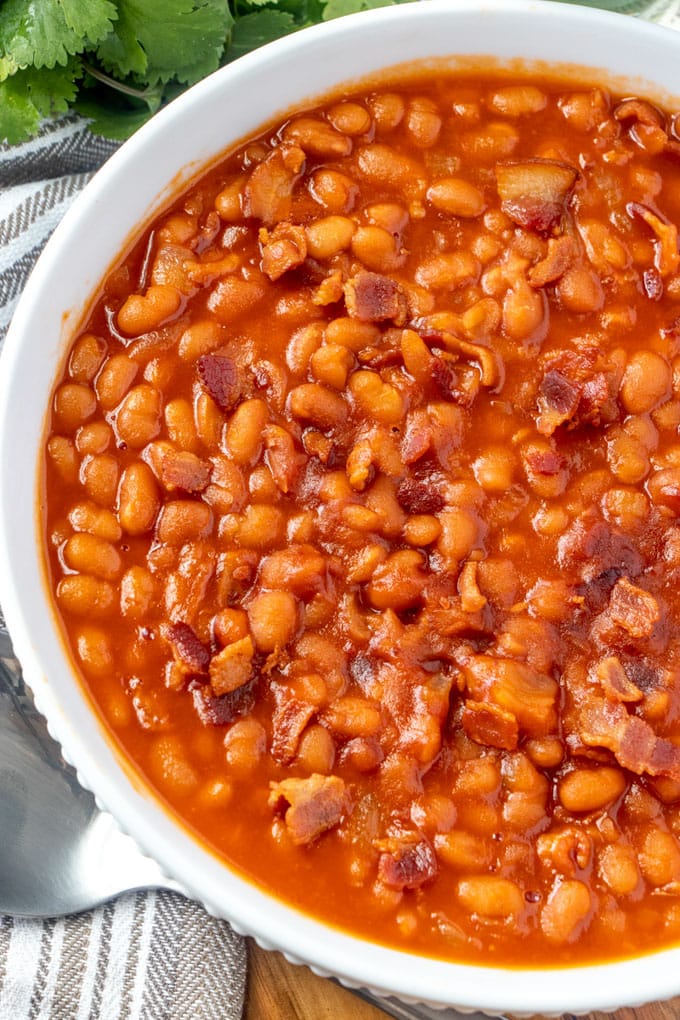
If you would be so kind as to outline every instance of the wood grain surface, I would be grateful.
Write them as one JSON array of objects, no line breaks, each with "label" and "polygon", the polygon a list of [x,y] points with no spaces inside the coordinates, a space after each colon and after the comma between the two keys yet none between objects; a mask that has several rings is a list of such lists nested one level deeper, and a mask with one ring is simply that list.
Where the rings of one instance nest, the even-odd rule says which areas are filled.
[{"label": "wood grain surface", "polygon": [[[246,1011],[243,1020],[385,1020],[385,1013],[363,1002],[349,992],[329,981],[318,977],[305,967],[291,965],[280,954],[264,952],[249,939],[249,968]],[[594,1013],[587,1020],[680,1020],[680,997],[665,1003],[657,1003],[633,1009],[624,1009],[609,1015]]]}]

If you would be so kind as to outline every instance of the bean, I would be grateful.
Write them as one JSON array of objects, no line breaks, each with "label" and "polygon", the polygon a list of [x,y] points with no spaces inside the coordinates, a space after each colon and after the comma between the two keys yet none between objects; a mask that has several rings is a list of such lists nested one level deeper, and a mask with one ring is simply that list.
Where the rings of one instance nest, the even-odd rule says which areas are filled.
[{"label": "bean", "polygon": [[296,762],[310,774],[316,773],[326,775],[332,772],[335,759],[335,744],[331,735],[323,725],[313,724],[307,727],[303,733],[298,748]]},{"label": "bean", "polygon": [[83,502],[74,505],[67,516],[74,531],[85,532],[109,542],[114,543],[120,540],[122,533],[119,523],[115,516],[111,511],[90,502]]},{"label": "bean", "polygon": [[380,331],[374,324],[360,321],[350,317],[340,317],[330,321],[326,328],[326,340],[328,344],[348,347],[352,352],[357,352],[376,343],[381,335]]},{"label": "bean", "polygon": [[48,439],[47,449],[50,461],[64,483],[71,484],[77,481],[79,472],[79,461],[73,441],[66,437],[53,435]]},{"label": "bean", "polygon": [[523,340],[527,339],[540,330],[546,321],[547,311],[547,301],[542,291],[532,289],[525,281],[520,279],[507,291],[503,303],[503,327],[507,335],[516,340]]},{"label": "bean", "polygon": [[135,449],[143,447],[159,434],[161,426],[161,393],[154,387],[144,383],[130,390],[119,406],[116,418],[116,430],[120,441]]},{"label": "bean", "polygon": [[354,358],[349,348],[336,344],[327,344],[315,351],[310,360],[310,368],[313,375],[319,382],[336,390],[342,391],[345,387],[348,375],[354,364]]},{"label": "bean", "polygon": [[118,495],[118,519],[123,530],[128,534],[135,536],[146,534],[153,529],[160,506],[159,490],[153,473],[145,462],[136,461],[126,467],[122,477]]},{"label": "bean", "polygon": [[350,177],[336,170],[321,168],[312,175],[309,186],[312,196],[316,201],[330,212],[338,214],[348,214],[354,206],[359,193],[358,186]]},{"label": "bean", "polygon": [[426,149],[432,147],[439,137],[442,125],[442,119],[437,106],[434,101],[426,97],[413,97],[408,104],[405,120],[405,128],[413,144],[420,149]]},{"label": "bean", "polygon": [[284,513],[275,506],[263,504],[247,505],[240,519],[236,535],[238,543],[242,548],[264,550],[280,544],[284,540],[286,528],[286,521]]},{"label": "bean", "polygon": [[238,178],[226,183],[215,199],[215,208],[223,221],[230,223],[237,223],[242,221],[244,217],[243,210],[243,189],[244,185],[242,179]]},{"label": "bean", "polygon": [[350,696],[344,696],[336,699],[325,711],[322,719],[332,732],[344,738],[351,738],[359,736],[366,737],[375,735],[380,730],[382,723],[380,708],[365,698]]},{"label": "bean", "polygon": [[632,355],[626,366],[620,388],[620,399],[626,411],[631,414],[644,414],[651,411],[671,396],[671,370],[666,359],[653,351],[639,350]]},{"label": "bean", "polygon": [[591,271],[583,267],[576,266],[567,270],[557,283],[557,293],[563,307],[570,311],[578,313],[586,313],[600,310],[604,303],[604,295],[599,278]]},{"label": "bean", "polygon": [[371,605],[379,609],[392,609],[396,611],[403,611],[420,603],[427,577],[423,572],[424,559],[421,553],[415,550],[399,550],[388,556],[387,560],[376,568],[365,592]]},{"label": "bean", "polygon": [[344,399],[335,392],[317,383],[312,383],[301,385],[291,390],[289,397],[290,412],[296,418],[311,422],[324,430],[336,428],[346,421],[348,414],[348,409]]},{"label": "bean", "polygon": [[205,538],[210,534],[213,524],[212,510],[203,502],[187,500],[176,500],[166,504],[162,507],[156,523],[156,530],[159,541],[165,544],[179,546],[189,541]]},{"label": "bean", "polygon": [[403,97],[397,93],[380,93],[369,98],[369,105],[373,115],[377,132],[384,133],[394,130],[402,121],[405,113],[406,105]]},{"label": "bean", "polygon": [[87,457],[83,460],[80,473],[81,480],[89,497],[101,506],[112,509],[116,500],[119,478],[119,464],[117,459],[109,453]]},{"label": "bean", "polygon": [[440,180],[431,185],[427,191],[427,199],[438,211],[451,215],[463,218],[476,218],[484,212],[486,205],[482,192],[473,184],[461,178],[449,177]]},{"label": "bean", "polygon": [[97,378],[95,386],[97,397],[102,408],[106,411],[113,410],[128,392],[137,375],[139,368],[138,364],[125,354],[117,354],[112,356],[106,361]]},{"label": "bean", "polygon": [[438,514],[442,532],[438,542],[438,548],[445,560],[452,565],[459,563],[468,556],[478,539],[479,525],[476,516],[469,511],[462,510],[445,510]]},{"label": "bean", "polygon": [[487,101],[489,106],[494,112],[511,117],[517,117],[537,113],[544,109],[547,104],[547,97],[540,89],[530,85],[517,85],[515,86],[507,86],[497,89],[489,96]]},{"label": "bean", "polygon": [[516,883],[508,879],[483,875],[460,880],[457,885],[457,895],[464,908],[473,914],[479,915],[483,918],[517,919],[524,908],[524,899],[520,889]]},{"label": "bean", "polygon": [[101,628],[89,625],[83,625],[75,634],[75,645],[78,656],[86,673],[97,678],[104,678],[110,676],[114,668],[114,659],[108,634]]},{"label": "bean", "polygon": [[403,531],[404,538],[408,544],[419,547],[425,547],[432,544],[437,541],[441,534],[441,525],[438,519],[431,515],[413,515],[406,520]]},{"label": "bean", "polygon": [[182,303],[182,296],[177,288],[169,284],[151,284],[144,295],[129,295],[117,313],[117,326],[122,332],[132,336],[138,336],[157,328],[176,315]]},{"label": "bean", "polygon": [[406,410],[403,398],[399,390],[389,383],[384,383],[379,374],[368,370],[358,370],[351,375],[349,381],[349,390],[354,400],[361,410],[383,424],[395,424],[403,419]]},{"label": "bean", "polygon": [[593,906],[589,889],[584,883],[576,880],[558,880],[541,912],[540,920],[541,928],[546,938],[553,944],[574,942],[589,919]]},{"label": "bean", "polygon": [[409,193],[414,190],[420,190],[424,185],[426,176],[424,168],[419,162],[382,143],[375,143],[358,149],[356,154],[359,173],[368,181],[377,185],[385,185]]},{"label": "bean", "polygon": [[256,720],[251,718],[243,718],[232,724],[225,736],[224,741],[227,762],[230,767],[241,771],[248,771],[255,767],[266,751],[267,742],[266,733],[263,726]]},{"label": "bean", "polygon": [[87,574],[77,574],[62,578],[58,583],[56,592],[58,601],[63,611],[78,616],[107,616],[113,606],[115,594],[113,586],[107,581]]},{"label": "bean", "polygon": [[209,394],[203,392],[198,395],[194,407],[194,416],[197,435],[202,444],[209,449],[214,449],[220,446],[220,442],[225,423],[221,410]]},{"label": "bean", "polygon": [[109,447],[113,439],[113,433],[109,425],[102,421],[95,421],[83,426],[77,432],[75,441],[78,452],[84,456],[90,453],[94,455],[104,453]]},{"label": "bean", "polygon": [[152,575],[145,567],[134,565],[126,571],[121,579],[120,605],[123,616],[142,621],[147,615],[153,603],[155,595],[155,583]]},{"label": "bean", "polygon": [[269,591],[258,594],[248,606],[248,621],[255,645],[260,651],[268,653],[285,646],[293,639],[298,624],[297,601],[291,593],[286,591]]},{"label": "bean", "polygon": [[349,248],[357,228],[356,223],[346,216],[332,215],[314,221],[306,227],[307,246],[308,254],[313,258],[320,260],[326,260]]},{"label": "bean", "polygon": [[573,813],[596,811],[617,800],[624,792],[627,784],[623,773],[618,769],[600,765],[597,769],[576,768],[561,779],[558,785],[558,793],[560,801],[567,810]]},{"label": "bean", "polygon": [[434,836],[434,844],[438,857],[448,865],[460,871],[476,871],[481,868],[488,867],[491,861],[491,853],[489,845],[485,839],[472,833],[457,828],[453,831]]},{"label": "bean", "polygon": [[200,783],[199,776],[188,760],[185,749],[180,738],[171,736],[164,736],[156,739],[151,745],[148,758],[150,772],[162,786],[180,797],[188,797],[194,795]]},{"label": "bean", "polygon": [[676,839],[672,834],[661,829],[650,828],[644,837],[641,848],[638,853],[638,860],[644,878],[654,887],[658,888],[678,880],[680,876],[680,851]]},{"label": "bean", "polygon": [[460,137],[460,146],[465,155],[484,162],[492,163],[510,156],[514,151],[519,141],[519,133],[512,125],[502,122],[492,122],[481,128],[466,131]]},{"label": "bean", "polygon": [[480,266],[478,261],[470,252],[461,251],[451,253],[434,255],[419,265],[415,273],[416,282],[426,288],[445,290],[453,290],[466,286],[477,281],[479,277]]},{"label": "bean", "polygon": [[64,562],[71,568],[82,573],[88,573],[104,580],[113,581],[118,577],[122,569],[122,564],[119,553],[111,542],[90,533],[83,532],[73,535],[67,542],[63,551]]},{"label": "bean", "polygon": [[96,401],[95,394],[89,386],[77,383],[63,383],[56,392],[54,399],[54,423],[56,428],[68,435],[73,435],[79,427],[92,417],[96,410]]},{"label": "bean", "polygon": [[226,441],[227,450],[236,464],[244,466],[253,464],[261,454],[263,442],[263,430],[269,418],[269,411],[265,402],[257,397],[241,403],[233,413],[228,423]]},{"label": "bean", "polygon": [[476,458],[472,465],[475,478],[485,492],[496,493],[506,492],[513,484],[516,467],[516,458],[513,452],[501,447],[489,447]]},{"label": "bean", "polygon": [[326,116],[334,128],[341,133],[353,136],[364,134],[371,128],[371,115],[365,107],[355,102],[342,102],[331,106],[326,112]]},{"label": "bean", "polygon": [[612,844],[602,848],[598,855],[598,871],[602,879],[616,896],[628,896],[638,888],[641,878],[636,856],[631,846]]},{"label": "bean", "polygon": [[191,362],[197,361],[199,357],[212,351],[223,345],[226,339],[224,328],[212,320],[208,319],[191,323],[180,337],[178,348],[179,355],[184,361]]},{"label": "bean", "polygon": [[367,269],[380,273],[388,273],[398,268],[403,263],[404,258],[393,234],[381,227],[372,225],[358,227],[351,240],[351,250],[355,257],[360,260]]},{"label": "bean", "polygon": [[86,333],[78,338],[71,351],[68,368],[70,376],[74,383],[85,384],[91,383],[96,375],[106,355],[107,347],[106,341],[102,338],[90,333]]}]

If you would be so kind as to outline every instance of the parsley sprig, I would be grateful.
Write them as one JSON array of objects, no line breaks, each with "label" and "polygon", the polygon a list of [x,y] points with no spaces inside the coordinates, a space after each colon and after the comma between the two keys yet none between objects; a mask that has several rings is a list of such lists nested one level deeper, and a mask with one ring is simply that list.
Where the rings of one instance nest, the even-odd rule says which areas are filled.
[{"label": "parsley sprig", "polygon": [[127,138],[164,103],[223,64],[263,44],[312,24],[361,10],[385,6],[407,0],[0,0],[0,140],[15,144],[36,134],[42,118],[74,109],[89,117],[91,131],[115,139]]}]

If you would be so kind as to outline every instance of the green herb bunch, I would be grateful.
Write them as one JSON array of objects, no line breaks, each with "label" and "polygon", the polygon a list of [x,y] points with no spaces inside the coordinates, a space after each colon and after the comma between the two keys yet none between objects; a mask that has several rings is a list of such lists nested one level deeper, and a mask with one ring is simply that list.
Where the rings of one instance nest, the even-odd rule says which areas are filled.
[{"label": "green herb bunch", "polygon": [[15,143],[34,136],[42,119],[74,108],[89,118],[91,131],[117,140],[128,137],[163,104],[222,65],[263,44],[304,27],[361,10],[391,5],[406,0],[0,0],[0,141]]}]

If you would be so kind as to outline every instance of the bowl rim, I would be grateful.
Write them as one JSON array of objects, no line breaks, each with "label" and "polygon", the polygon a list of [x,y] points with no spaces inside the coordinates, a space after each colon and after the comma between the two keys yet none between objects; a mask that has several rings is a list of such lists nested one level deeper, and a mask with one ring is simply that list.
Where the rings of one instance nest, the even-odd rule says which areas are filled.
[{"label": "bowl rim", "polygon": [[[0,355],[0,597],[13,641],[38,707],[83,785],[94,792],[100,807],[111,812],[125,831],[212,914],[228,919],[237,931],[253,935],[262,946],[281,950],[292,963],[307,962],[316,973],[336,976],[344,983],[411,1000],[492,1012],[581,1012],[636,1004],[680,993],[680,946],[617,962],[534,970],[441,961],[372,943],[313,918],[278,900],[226,865],[189,833],[125,764],[108,731],[93,715],[65,652],[54,610],[44,595],[48,586],[36,566],[43,553],[34,549],[38,524],[16,498],[17,491],[38,493],[38,464],[16,463],[16,420],[22,420],[26,373],[35,370],[37,356],[63,362],[63,335],[76,324],[65,310],[57,330],[54,312],[43,311],[63,273],[62,259],[74,246],[85,222],[92,224],[120,180],[125,181],[148,150],[167,153],[177,126],[228,90],[242,87],[261,74],[275,76],[277,70],[318,48],[352,46],[358,32],[379,38],[388,31],[407,39],[425,23],[434,26],[446,20],[491,25],[489,19],[513,18],[545,32],[579,24],[594,35],[601,33],[613,48],[617,39],[680,54],[680,36],[662,28],[594,9],[537,0],[432,0],[369,11],[303,30],[245,56],[197,84],[154,117],[112,156],[72,205],[50,239],[24,290]],[[201,157],[188,162],[167,188],[160,187],[143,223],[147,223],[205,162]],[[48,352],[31,350],[30,341],[45,315],[54,323]],[[63,683],[70,683],[74,693],[64,700]],[[252,132],[278,114],[253,122]],[[92,294],[93,286],[83,283],[82,291]],[[241,136],[229,134],[231,148]],[[310,105],[318,93],[308,88]],[[361,82],[365,73],[348,80]],[[47,673],[58,679],[52,687]],[[652,65],[649,80],[655,89]]]}]

